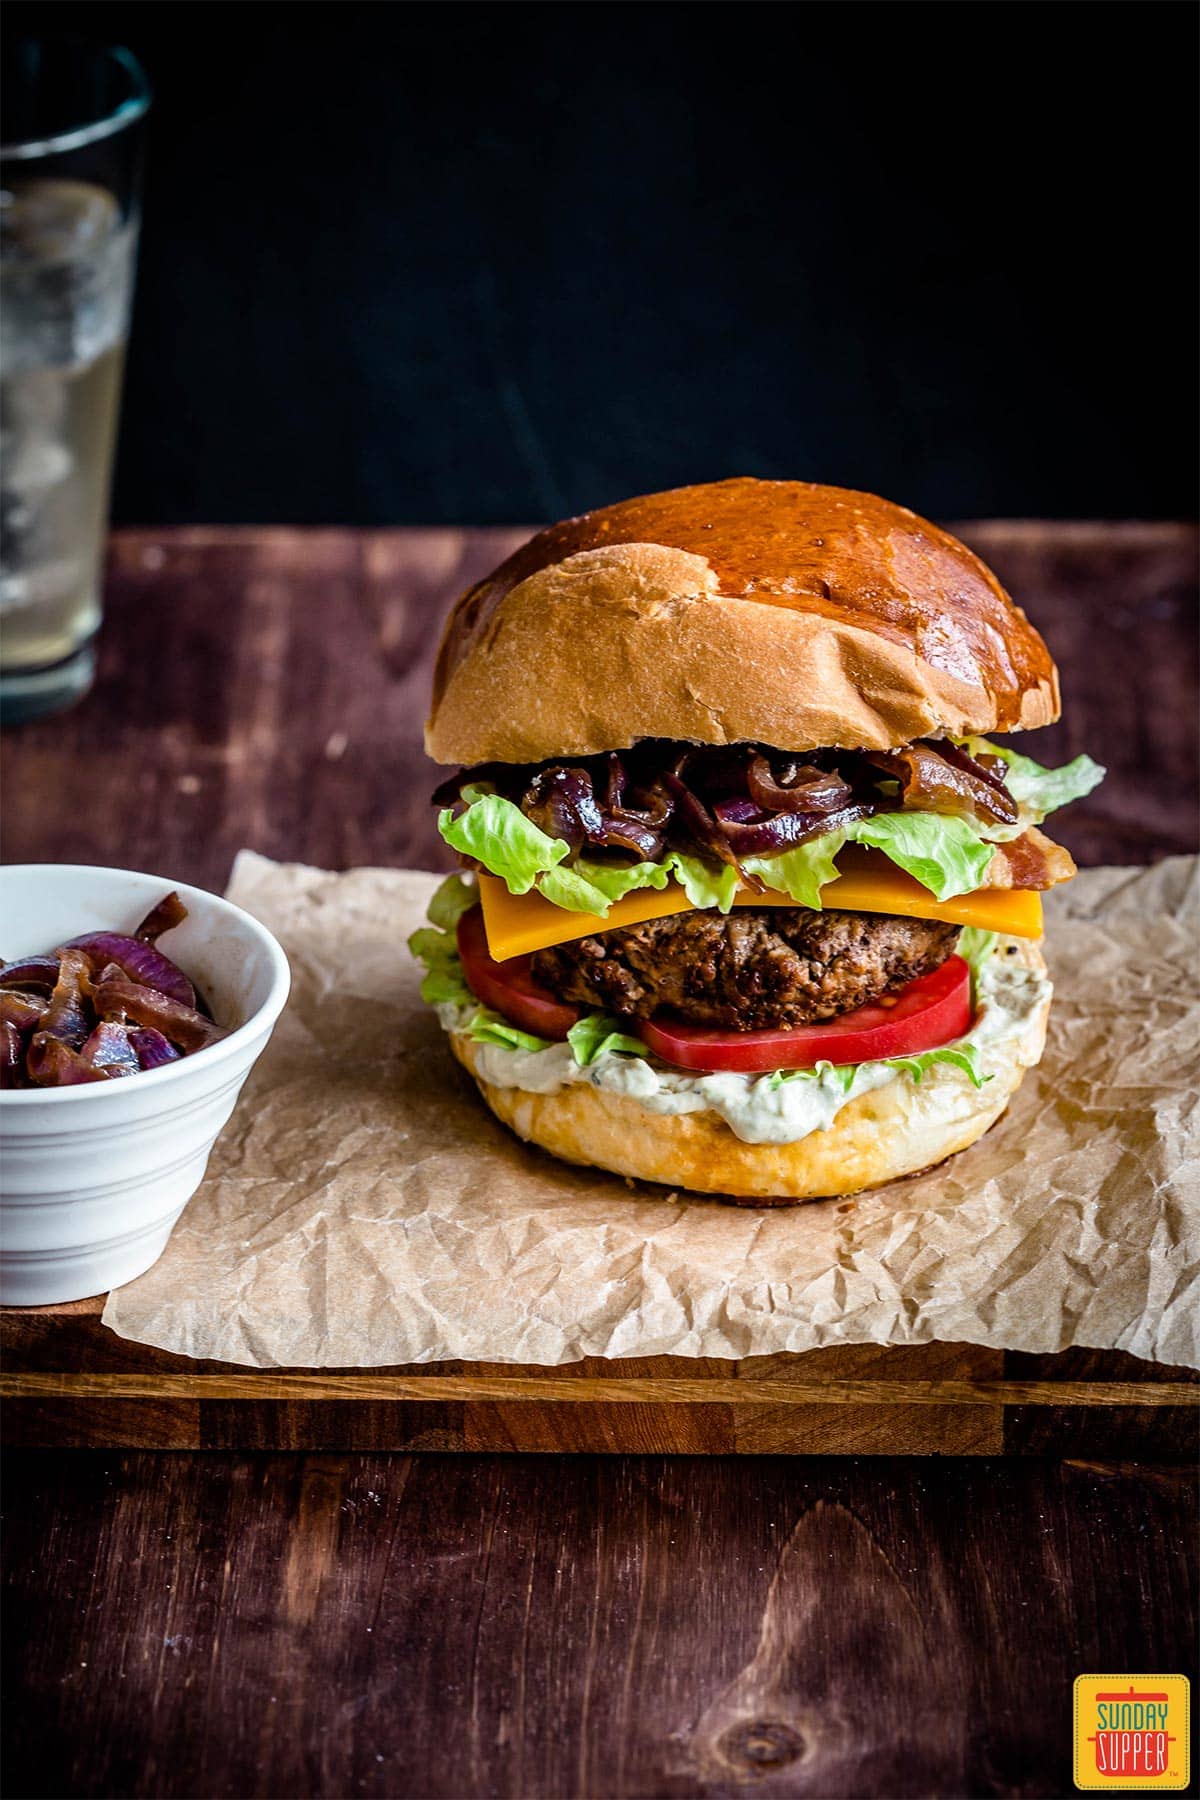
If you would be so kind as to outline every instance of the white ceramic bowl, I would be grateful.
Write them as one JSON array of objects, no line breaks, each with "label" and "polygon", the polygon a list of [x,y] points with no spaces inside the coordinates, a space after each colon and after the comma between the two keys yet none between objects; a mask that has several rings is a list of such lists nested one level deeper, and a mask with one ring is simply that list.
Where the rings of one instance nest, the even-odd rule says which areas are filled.
[{"label": "white ceramic bowl", "polygon": [[191,976],[230,1035],[212,1046],[161,1068],[106,1082],[55,1089],[0,1091],[0,1303],[34,1305],[83,1298],[129,1281],[156,1262],[184,1205],[201,1181],[210,1151],[286,1002],[291,981],[287,960],[272,935],[250,915],[220,897],[166,878],[100,867],[42,864],[0,868],[0,952],[5,960],[50,950],[76,935],[103,928],[131,932],[156,902],[174,889],[185,903],[189,917],[162,940],[162,949]]}]

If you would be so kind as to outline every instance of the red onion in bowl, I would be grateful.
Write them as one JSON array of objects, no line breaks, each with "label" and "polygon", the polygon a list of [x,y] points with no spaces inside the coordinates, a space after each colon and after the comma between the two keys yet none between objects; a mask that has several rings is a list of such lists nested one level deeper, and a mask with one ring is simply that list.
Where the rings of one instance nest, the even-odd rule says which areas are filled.
[{"label": "red onion in bowl", "polygon": [[136,938],[153,944],[158,937],[182,923],[187,919],[187,910],[176,891],[171,891],[146,916],[133,934]]},{"label": "red onion in bowl", "polygon": [[39,955],[19,959],[0,966],[0,989],[38,989],[49,993],[57,983],[59,970],[59,958],[55,955]]},{"label": "red onion in bowl", "polygon": [[171,892],[150,911],[134,934],[103,930],[82,934],[52,954],[24,957],[0,969],[0,1085],[7,1087],[53,1087],[121,1077],[165,1066],[228,1035],[213,1020],[191,980],[152,941],[188,917],[179,895]]},{"label": "red onion in bowl", "polygon": [[26,1058],[26,1068],[32,1085],[48,1087],[69,1086],[107,1080],[106,1073],[85,1061],[79,1051],[59,1039],[50,1036],[43,1030],[35,1034]]},{"label": "red onion in bowl", "polygon": [[82,1046],[92,1027],[85,1005],[85,984],[89,975],[89,959],[83,951],[64,949],[59,957],[59,974],[38,1033],[60,1041],[77,1050]]},{"label": "red onion in bowl", "polygon": [[49,1008],[49,999],[46,995],[17,991],[0,992],[0,1020],[12,1026],[26,1036],[41,1023]]},{"label": "red onion in bowl", "polygon": [[49,997],[42,993],[0,990],[0,1088],[24,1087],[29,1085],[25,1067],[25,1059],[30,1041],[50,1005]]},{"label": "red onion in bowl", "polygon": [[109,931],[95,931],[72,939],[64,948],[84,950],[96,960],[96,965],[115,964],[132,980],[155,989],[184,1006],[194,1009],[196,1000],[193,983],[152,944],[136,937]]},{"label": "red onion in bowl", "polygon": [[158,1030],[148,1025],[129,1028],[128,1037],[135,1050],[142,1070],[146,1071],[180,1059],[182,1053]]},{"label": "red onion in bowl", "polygon": [[103,1021],[97,1025],[80,1052],[81,1059],[95,1069],[101,1070],[109,1077],[119,1076],[140,1072],[142,1066],[137,1052],[131,1041],[131,1034],[126,1026],[118,1022]]},{"label": "red onion in bowl", "polygon": [[7,1020],[0,1018],[0,1088],[6,1089],[26,1086],[25,1067],[25,1038],[19,1029]]},{"label": "red onion in bowl", "polygon": [[225,1032],[194,1009],[183,1005],[160,992],[116,974],[108,968],[92,988],[92,1002],[97,1012],[104,1018],[114,1017],[158,1030],[186,1054],[201,1049],[225,1036]]}]

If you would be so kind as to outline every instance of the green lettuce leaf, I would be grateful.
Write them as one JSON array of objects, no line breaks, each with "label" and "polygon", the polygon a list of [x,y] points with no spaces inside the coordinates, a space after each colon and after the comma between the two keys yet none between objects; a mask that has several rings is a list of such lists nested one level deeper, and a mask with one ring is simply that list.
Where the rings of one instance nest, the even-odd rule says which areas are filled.
[{"label": "green lettuce leaf", "polygon": [[740,882],[737,870],[729,865],[709,864],[699,858],[677,852],[670,852],[664,862],[672,869],[693,905],[703,909],[715,907],[726,915],[732,907]]},{"label": "green lettuce leaf", "polygon": [[776,1070],[766,1077],[770,1091],[775,1091],[783,1085],[799,1080],[819,1080],[826,1076],[831,1077],[844,1094],[848,1093],[856,1077],[859,1065],[835,1065],[826,1060],[821,1060],[810,1069]]},{"label": "green lettuce leaf", "polygon": [[513,1026],[499,1014],[480,1006],[468,1024],[467,1031],[472,1040],[481,1043],[498,1045],[504,1048],[529,1052],[538,1052],[551,1047],[551,1042],[529,1033],[524,1032]]},{"label": "green lettuce leaf", "polygon": [[437,826],[444,840],[453,848],[479,862],[504,881],[512,894],[524,894],[532,888],[538,875],[553,869],[569,855],[568,843],[545,834],[527,818],[516,805],[497,794],[487,794],[475,799],[457,819],[449,807],[440,813]]},{"label": "green lettuce leaf", "polygon": [[843,846],[846,835],[841,829],[824,834],[792,850],[773,857],[748,857],[742,860],[747,873],[759,876],[773,890],[787,893],[800,904],[819,910],[821,906],[820,888],[836,876],[835,858]]},{"label": "green lettuce leaf", "polygon": [[[646,1057],[646,1046],[638,1039],[624,1034],[617,1019],[598,1012],[583,1015],[569,1031],[567,1040],[576,1063],[583,1068],[589,1066],[602,1054],[609,1051]],[[466,1029],[473,1040],[507,1049],[537,1052],[554,1047],[553,1042],[518,1029],[493,1010],[479,1006]]]},{"label": "green lettuce leaf", "polygon": [[432,896],[427,909],[427,916],[432,925],[448,932],[454,931],[461,916],[479,901],[478,885],[460,875],[454,874],[447,877]]},{"label": "green lettuce leaf", "polygon": [[1049,769],[1007,747],[982,738],[969,738],[965,744],[973,756],[982,753],[1000,756],[1007,765],[1005,780],[1010,793],[1022,810],[1023,824],[1038,823],[1050,813],[1090,793],[1105,778],[1105,768],[1083,753],[1061,768]]},{"label": "green lettuce leaf", "polygon": [[[883,1059],[881,1065],[909,1075],[918,1085],[927,1070],[940,1062],[959,1068],[967,1074],[977,1089],[992,1076],[982,1076],[979,1070],[977,1045],[960,1043],[906,1057]],[[834,1065],[822,1060],[813,1069],[776,1071],[767,1078],[771,1091],[795,1080],[816,1080],[825,1075],[831,1076],[846,1095],[850,1091],[861,1065]]]},{"label": "green lettuce leaf", "polygon": [[907,1074],[918,1084],[927,1070],[940,1063],[957,1067],[967,1074],[975,1088],[980,1088],[993,1077],[981,1075],[978,1065],[978,1050],[974,1044],[949,1046],[917,1054],[911,1057],[887,1059],[887,1066]]},{"label": "green lettuce leaf", "polygon": [[567,1040],[571,1047],[575,1062],[582,1067],[590,1066],[601,1054],[610,1051],[642,1057],[647,1055],[647,1047],[640,1039],[623,1033],[619,1019],[595,1011],[585,1015],[568,1031]]},{"label": "green lettuce leaf", "polygon": [[974,927],[966,927],[961,932],[955,952],[967,962],[971,971],[972,1005],[977,1004],[979,979],[984,965],[993,954],[998,936],[996,932]]},{"label": "green lettuce leaf", "polygon": [[430,924],[413,932],[407,941],[409,952],[427,969],[420,990],[425,1003],[433,1005],[448,1003],[464,1005],[473,1003],[475,998],[466,983],[458,954],[455,930],[458,920],[478,899],[477,886],[458,875],[450,875],[431,896],[427,911]]},{"label": "green lettuce leaf", "polygon": [[644,889],[664,890],[673,874],[677,878],[695,907],[716,907],[727,913],[731,907],[739,885],[736,869],[723,865],[711,865],[698,858],[671,850],[660,862],[642,862],[625,868],[580,856],[570,869],[560,868],[538,877],[537,888],[546,898],[571,909],[606,916],[612,903],[631,892]]},{"label": "green lettuce leaf", "polygon": [[470,1004],[474,998],[464,978],[453,933],[430,927],[423,927],[414,932],[408,939],[409,952],[425,966],[426,973],[421,986],[421,998],[428,1004],[454,1003],[460,1005]]},{"label": "green lettuce leaf", "polygon": [[992,846],[984,842],[978,828],[965,819],[914,811],[882,814],[852,823],[845,832],[848,839],[878,848],[941,900],[971,892],[981,887],[993,854]]},{"label": "green lettuce leaf", "polygon": [[606,915],[611,905],[611,898],[584,874],[578,863],[573,867],[554,869],[539,876],[536,883],[538,891],[549,901],[567,910],[588,914]]},{"label": "green lettuce leaf", "polygon": [[601,863],[580,855],[574,866],[577,872],[593,887],[601,892],[608,903],[621,899],[629,892],[643,888],[662,889],[666,887],[672,871],[669,862],[642,862],[626,867]]},{"label": "green lettuce leaf", "polygon": [[[548,899],[571,910],[590,912],[605,918],[613,902],[623,898],[632,891],[644,889],[663,890],[680,863],[691,860],[670,853],[660,862],[643,862],[625,867],[603,863],[583,856],[578,857],[570,869],[560,868],[538,878],[537,889]],[[708,877],[709,871],[697,861],[695,880]]]}]

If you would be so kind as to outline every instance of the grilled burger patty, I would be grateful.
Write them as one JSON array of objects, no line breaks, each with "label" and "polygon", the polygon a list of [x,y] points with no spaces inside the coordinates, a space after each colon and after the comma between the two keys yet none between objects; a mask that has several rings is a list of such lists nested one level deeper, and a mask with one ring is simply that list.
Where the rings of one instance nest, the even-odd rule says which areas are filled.
[{"label": "grilled burger patty", "polygon": [[691,1024],[738,1030],[794,1026],[826,1020],[877,999],[941,965],[953,951],[960,928],[942,923],[867,913],[770,906],[737,909],[728,916],[702,910],[655,919],[535,953],[532,975],[563,999],[641,1019],[665,1008]]}]

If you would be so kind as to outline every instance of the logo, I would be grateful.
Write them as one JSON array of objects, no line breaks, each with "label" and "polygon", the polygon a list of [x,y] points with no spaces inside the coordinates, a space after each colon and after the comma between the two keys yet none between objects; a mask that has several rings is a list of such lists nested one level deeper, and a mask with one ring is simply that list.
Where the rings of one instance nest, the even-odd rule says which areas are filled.
[{"label": "logo", "polygon": [[1190,1683],[1185,1675],[1079,1675],[1074,1684],[1074,1782],[1078,1790],[1186,1789],[1190,1779]]}]

